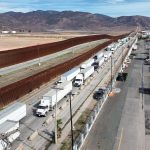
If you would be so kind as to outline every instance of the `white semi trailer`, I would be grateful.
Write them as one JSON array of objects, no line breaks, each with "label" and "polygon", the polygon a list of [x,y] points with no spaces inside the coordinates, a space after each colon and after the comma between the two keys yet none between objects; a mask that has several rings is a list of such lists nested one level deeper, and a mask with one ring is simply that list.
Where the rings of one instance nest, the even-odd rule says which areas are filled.
[{"label": "white semi trailer", "polygon": [[59,85],[58,85],[56,89],[52,89],[47,93],[43,96],[41,100],[37,110],[36,111],[37,116],[46,116],[48,111],[53,109],[56,104],[56,99],[58,104],[59,100],[60,101],[68,94],[72,91],[72,82],[70,81],[66,81],[64,82]]},{"label": "white semi trailer", "polygon": [[8,120],[15,121],[19,121],[26,116],[26,104],[18,102],[17,102],[13,104],[3,110],[0,111],[0,124],[1,124]]},{"label": "white semi trailer", "polygon": [[103,57],[103,51],[101,51],[97,53],[94,57],[95,61],[96,60],[100,58]]},{"label": "white semi trailer", "polygon": [[91,66],[87,68],[80,72],[81,73],[77,75],[75,79],[74,86],[78,87],[82,85],[83,85],[83,84],[87,78],[93,74],[94,72],[94,66]]},{"label": "white semi trailer", "polygon": [[91,58],[81,64],[81,69],[84,69],[89,67],[94,63],[94,59]]},{"label": "white semi trailer", "polygon": [[74,79],[80,71],[80,68],[74,68],[70,70],[62,75],[61,76],[61,80],[59,81],[63,82],[66,81],[70,81]]},{"label": "white semi trailer", "polygon": [[99,58],[96,62],[97,62],[99,67],[104,63],[104,57]]}]

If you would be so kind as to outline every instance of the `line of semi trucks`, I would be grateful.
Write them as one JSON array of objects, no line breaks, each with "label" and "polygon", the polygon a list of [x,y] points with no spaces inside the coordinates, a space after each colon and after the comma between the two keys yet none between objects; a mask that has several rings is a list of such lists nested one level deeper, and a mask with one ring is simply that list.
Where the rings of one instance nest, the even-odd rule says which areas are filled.
[{"label": "line of semi trucks", "polygon": [[70,93],[71,93],[73,86],[75,87],[79,87],[83,85],[89,77],[93,75],[94,71],[96,70],[103,65],[104,62],[108,60],[117,49],[124,44],[128,42],[129,39],[128,38],[124,38],[124,39],[118,41],[118,43],[114,43],[110,45],[103,51],[98,52],[94,57],[89,59],[84,62],[79,66],[70,70],[67,72],[61,75],[60,79],[57,83],[56,81],[56,85],[55,89],[52,89],[49,91],[44,95],[42,97],[38,106],[36,110],[36,115],[39,116],[46,116],[49,110],[53,110],[56,104],[56,102],[58,103],[66,96]]},{"label": "line of semi trucks", "polygon": [[[48,112],[48,111],[53,110],[56,104],[56,102],[58,103],[65,97],[69,94],[70,94],[73,88],[73,86],[78,87],[82,86],[90,76],[92,76],[95,70],[96,70],[103,65],[103,63],[109,59],[115,51],[123,45],[128,42],[129,38],[123,38],[125,39],[121,39],[117,42],[110,45],[103,51],[98,52],[94,57],[89,59],[84,62],[78,67],[76,67],[61,75],[60,80],[56,83],[56,87],[51,89],[45,94],[41,98],[36,110],[36,115],[39,116],[46,116]],[[14,140],[18,138],[20,134],[19,127],[19,121],[25,117],[26,117],[27,111],[26,104],[18,102],[15,102],[15,103],[4,109],[0,111],[0,150],[3,150],[9,147]]]}]

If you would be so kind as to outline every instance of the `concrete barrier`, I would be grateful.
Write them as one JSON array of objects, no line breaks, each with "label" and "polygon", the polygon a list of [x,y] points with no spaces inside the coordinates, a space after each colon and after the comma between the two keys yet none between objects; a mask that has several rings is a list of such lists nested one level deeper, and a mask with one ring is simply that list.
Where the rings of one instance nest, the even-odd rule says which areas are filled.
[{"label": "concrete barrier", "polygon": [[38,133],[38,131],[36,131],[32,133],[28,138],[28,140],[32,141],[37,137]]}]

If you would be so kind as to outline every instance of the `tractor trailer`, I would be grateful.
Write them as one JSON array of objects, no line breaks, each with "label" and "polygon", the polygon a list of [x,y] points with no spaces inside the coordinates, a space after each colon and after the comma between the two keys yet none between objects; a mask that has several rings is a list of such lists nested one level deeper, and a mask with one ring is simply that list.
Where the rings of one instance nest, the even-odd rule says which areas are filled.
[{"label": "tractor trailer", "polygon": [[62,83],[55,88],[57,89],[52,89],[47,93],[43,96],[40,102],[36,111],[36,115],[39,116],[46,116],[49,110],[53,110],[53,109],[56,104],[56,100],[58,104],[59,100],[60,101],[68,94],[72,91],[72,82],[70,81],[66,81]]},{"label": "tractor trailer", "polygon": [[76,76],[74,84],[75,87],[79,87],[84,84],[85,80],[94,73],[94,66],[91,66],[83,70]]}]

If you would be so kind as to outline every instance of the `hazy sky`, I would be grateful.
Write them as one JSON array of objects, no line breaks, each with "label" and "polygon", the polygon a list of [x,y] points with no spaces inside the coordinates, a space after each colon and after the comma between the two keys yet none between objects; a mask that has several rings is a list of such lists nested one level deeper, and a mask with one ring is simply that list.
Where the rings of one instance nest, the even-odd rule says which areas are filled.
[{"label": "hazy sky", "polygon": [[0,0],[0,12],[14,11],[19,12],[25,12],[37,10],[53,10],[62,11],[66,10],[81,11],[94,13],[98,13],[107,15],[112,16],[122,16],[135,15],[139,15],[150,16],[150,0]]}]

